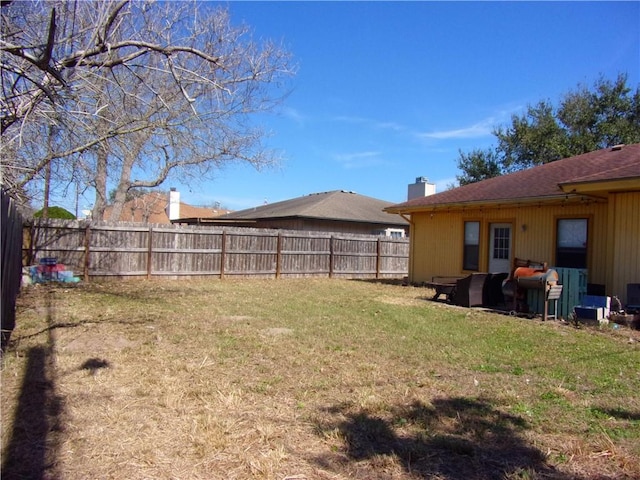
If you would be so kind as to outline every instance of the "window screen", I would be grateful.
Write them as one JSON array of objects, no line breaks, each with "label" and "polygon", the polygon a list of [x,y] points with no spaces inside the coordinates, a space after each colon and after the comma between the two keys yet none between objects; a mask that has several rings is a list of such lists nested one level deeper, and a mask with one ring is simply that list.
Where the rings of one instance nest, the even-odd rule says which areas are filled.
[{"label": "window screen", "polygon": [[588,223],[587,219],[581,218],[579,219],[559,219],[557,223],[556,266],[570,268],[587,268],[587,251]]},{"label": "window screen", "polygon": [[480,228],[480,222],[464,222],[464,241],[463,264],[463,269],[476,271],[479,270],[479,250]]}]

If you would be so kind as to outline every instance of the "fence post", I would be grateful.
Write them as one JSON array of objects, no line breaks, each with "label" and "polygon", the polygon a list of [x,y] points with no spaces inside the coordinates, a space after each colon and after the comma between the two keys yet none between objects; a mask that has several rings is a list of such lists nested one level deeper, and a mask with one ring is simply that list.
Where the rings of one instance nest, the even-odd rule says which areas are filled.
[{"label": "fence post", "polygon": [[153,238],[153,227],[149,227],[148,239],[147,262],[147,280],[151,279],[152,273],[152,264],[153,258],[152,254],[153,242],[152,236]]},{"label": "fence post", "polygon": [[381,240],[379,237],[377,240],[376,265],[376,279],[380,279],[381,267]]},{"label": "fence post", "polygon": [[276,262],[276,275],[275,273],[276,278],[280,278],[281,274],[281,270],[282,250],[282,236],[281,232],[278,232],[277,241]]},{"label": "fence post", "polygon": [[329,278],[332,278],[334,273],[334,237],[333,234],[330,238],[329,259]]},{"label": "fence post", "polygon": [[227,235],[226,230],[223,230],[222,235],[221,247],[220,266],[220,279],[224,279],[224,272],[226,260],[226,251]]},{"label": "fence post", "polygon": [[33,265],[35,262],[36,238],[37,233],[36,232],[36,224],[35,219],[31,221],[29,228],[29,242],[27,255],[26,262],[27,265]]},{"label": "fence post", "polygon": [[84,281],[88,283],[90,278],[89,274],[90,262],[90,246],[91,228],[90,223],[88,221],[85,229],[84,248]]}]

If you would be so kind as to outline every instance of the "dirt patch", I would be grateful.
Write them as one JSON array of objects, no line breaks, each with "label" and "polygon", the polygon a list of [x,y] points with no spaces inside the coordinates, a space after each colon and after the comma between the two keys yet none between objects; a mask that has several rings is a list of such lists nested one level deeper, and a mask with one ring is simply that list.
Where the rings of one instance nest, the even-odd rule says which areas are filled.
[{"label": "dirt patch", "polygon": [[106,352],[119,351],[127,348],[131,348],[137,346],[137,342],[133,342],[122,336],[115,336],[111,337],[92,332],[86,332],[81,334],[72,340],[60,346],[63,351],[74,352]]},{"label": "dirt patch", "polygon": [[231,323],[238,322],[248,322],[253,319],[252,318],[251,316],[241,315],[232,315],[228,316],[224,316],[218,317],[216,319],[221,322],[227,322]]},{"label": "dirt patch", "polygon": [[407,306],[416,306],[424,304],[424,299],[417,298],[397,297],[387,296],[383,296],[376,299],[376,300],[382,303],[390,305]]},{"label": "dirt patch", "polygon": [[269,328],[262,330],[262,334],[269,336],[278,336],[289,335],[293,334],[293,330],[288,328],[280,328],[276,327],[274,328]]}]

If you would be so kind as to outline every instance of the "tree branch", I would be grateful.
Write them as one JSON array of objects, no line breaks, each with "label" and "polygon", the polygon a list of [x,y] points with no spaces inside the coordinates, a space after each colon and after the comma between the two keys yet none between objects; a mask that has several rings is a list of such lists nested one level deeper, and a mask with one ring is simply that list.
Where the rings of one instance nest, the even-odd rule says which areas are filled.
[{"label": "tree branch", "polygon": [[158,53],[168,56],[178,53],[187,53],[195,56],[215,65],[220,68],[222,68],[219,57],[210,55],[201,50],[186,46],[164,46],[157,44],[148,42],[133,40],[126,40],[115,43],[107,43],[98,45],[93,48],[79,51],[68,57],[61,59],[59,63],[66,68],[81,66],[87,66],[92,67],[105,66],[112,67],[123,63],[130,60],[129,56],[115,59],[109,62],[101,61],[90,61],[85,59],[92,58],[108,51],[112,52],[131,47],[135,47],[141,50],[132,54],[133,58],[152,51]]},{"label": "tree branch", "polygon": [[111,130],[107,133],[88,142],[80,146],[50,155],[44,158],[34,166],[30,174],[26,175],[17,185],[22,187],[35,178],[35,176],[51,162],[56,159],[68,157],[77,154],[82,153],[111,138],[134,133],[150,128],[154,128],[154,125],[143,125],[136,128]]}]

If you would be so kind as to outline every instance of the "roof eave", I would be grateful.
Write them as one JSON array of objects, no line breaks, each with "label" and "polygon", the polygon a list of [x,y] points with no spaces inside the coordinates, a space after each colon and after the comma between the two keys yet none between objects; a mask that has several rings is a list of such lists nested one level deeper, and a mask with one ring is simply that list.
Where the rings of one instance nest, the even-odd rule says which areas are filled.
[{"label": "roof eave", "polygon": [[255,223],[255,220],[239,220],[221,219],[217,217],[187,217],[171,220],[172,224],[186,223],[199,224],[209,224],[228,225],[232,225],[240,222],[247,223]]},{"label": "roof eave", "polygon": [[307,215],[294,215],[296,216],[282,217],[274,217],[262,218],[259,220],[265,220],[274,221],[286,219],[287,220],[308,220],[334,222],[342,222],[358,224],[367,224],[385,226],[389,225],[404,226],[408,226],[403,222],[399,222],[394,217],[390,217],[388,221],[380,219],[361,219],[330,217]]},{"label": "roof eave", "polygon": [[[215,218],[207,219],[200,218],[201,223],[218,223],[231,225],[235,223],[254,223],[272,221],[299,220],[315,220],[335,222],[364,223],[375,225],[386,226],[392,225],[393,226],[405,227],[408,225],[404,222],[399,222],[395,217],[390,217],[388,221],[380,219],[372,219],[368,220],[364,219],[358,219],[336,218],[308,215],[292,215],[290,216],[278,216],[241,219],[243,218],[233,219],[220,219]],[[184,221],[192,219],[180,219]],[[178,223],[180,220],[176,220]]]},{"label": "roof eave", "polygon": [[611,179],[596,181],[574,182],[568,182],[559,184],[559,187],[566,193],[573,193],[578,194],[582,193],[587,194],[591,194],[599,192],[634,191],[640,190],[640,176],[636,177],[629,177],[621,179]]},{"label": "roof eave", "polygon": [[556,203],[574,198],[580,198],[580,195],[572,193],[562,193],[564,194],[530,197],[524,197],[509,199],[501,199],[461,202],[452,202],[413,206],[394,206],[386,208],[385,211],[389,213],[402,214],[406,214],[448,209],[449,210],[459,210],[486,207],[509,206],[525,204],[529,205],[547,203]]}]

